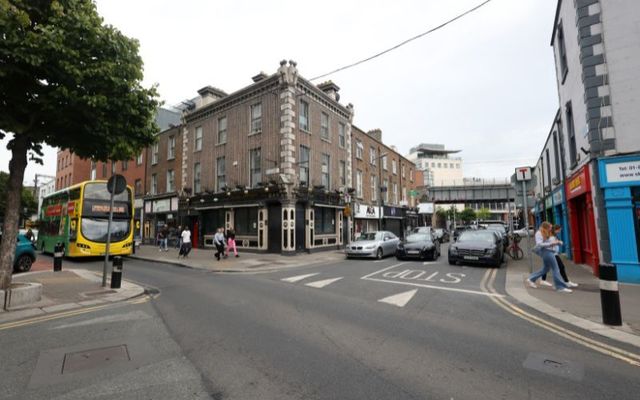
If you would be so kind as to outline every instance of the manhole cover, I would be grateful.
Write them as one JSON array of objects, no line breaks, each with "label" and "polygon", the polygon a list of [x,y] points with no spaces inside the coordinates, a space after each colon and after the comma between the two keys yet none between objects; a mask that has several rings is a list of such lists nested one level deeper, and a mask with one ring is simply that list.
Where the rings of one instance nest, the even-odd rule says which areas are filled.
[{"label": "manhole cover", "polygon": [[582,365],[575,362],[559,359],[546,354],[536,353],[530,353],[523,363],[523,367],[541,372],[547,373],[577,381],[581,381],[584,376],[584,369]]},{"label": "manhole cover", "polygon": [[107,366],[115,362],[122,361],[130,361],[128,350],[126,345],[121,345],[95,349],[91,349],[77,352],[65,354],[62,369],[62,374],[67,373],[71,373],[79,371]]}]

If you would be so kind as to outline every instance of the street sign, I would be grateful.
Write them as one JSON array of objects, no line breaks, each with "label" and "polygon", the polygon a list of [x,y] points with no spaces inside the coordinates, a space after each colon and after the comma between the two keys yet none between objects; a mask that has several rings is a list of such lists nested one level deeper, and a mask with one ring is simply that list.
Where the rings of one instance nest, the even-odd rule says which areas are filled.
[{"label": "street sign", "polygon": [[115,182],[115,189],[113,193],[114,194],[116,195],[122,193],[126,188],[126,180],[124,176],[117,174],[111,177],[108,181],[107,186],[107,190],[108,190],[110,194],[114,188],[114,180]]},{"label": "street sign", "polygon": [[532,179],[532,176],[531,167],[519,167],[521,168],[516,168],[516,179],[519,183],[520,182],[528,181]]}]

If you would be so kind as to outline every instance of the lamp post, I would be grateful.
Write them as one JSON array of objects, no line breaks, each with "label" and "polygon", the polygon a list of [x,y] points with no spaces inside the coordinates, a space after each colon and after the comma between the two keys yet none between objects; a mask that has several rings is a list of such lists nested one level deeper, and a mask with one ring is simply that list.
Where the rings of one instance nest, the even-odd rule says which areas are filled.
[{"label": "lamp post", "polygon": [[[379,172],[379,191],[379,197],[378,201],[379,205],[379,230],[382,230],[383,218],[383,203],[384,205],[382,198],[383,189],[382,182],[382,158],[386,157],[388,153],[386,152],[384,153],[383,153],[378,156]],[[385,193],[387,189],[388,188],[385,188]]]}]

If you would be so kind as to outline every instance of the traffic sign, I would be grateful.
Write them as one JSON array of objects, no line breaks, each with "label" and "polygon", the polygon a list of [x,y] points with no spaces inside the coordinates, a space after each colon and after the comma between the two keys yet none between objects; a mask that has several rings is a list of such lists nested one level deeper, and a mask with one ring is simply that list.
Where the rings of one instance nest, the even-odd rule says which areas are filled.
[{"label": "traffic sign", "polygon": [[115,189],[113,193],[114,194],[116,195],[122,193],[126,188],[126,180],[124,176],[117,174],[111,177],[108,181],[107,185],[107,189],[111,194],[114,187],[114,179],[115,181]]},{"label": "traffic sign", "polygon": [[520,182],[528,181],[532,179],[532,176],[531,167],[519,167],[521,168],[516,168],[516,180]]}]

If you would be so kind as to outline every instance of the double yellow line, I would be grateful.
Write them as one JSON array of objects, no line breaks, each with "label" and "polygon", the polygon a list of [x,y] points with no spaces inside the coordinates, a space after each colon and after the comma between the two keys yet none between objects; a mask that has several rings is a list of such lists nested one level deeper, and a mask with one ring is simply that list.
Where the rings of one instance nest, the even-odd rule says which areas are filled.
[{"label": "double yellow line", "polygon": [[[527,312],[502,297],[490,296],[489,298],[500,307],[506,311],[512,314],[544,329],[603,354],[620,360],[628,363],[632,365],[640,367],[640,355],[597,341],[538,317]],[[497,275],[497,269],[491,269],[486,272],[481,282],[481,289],[489,293],[497,293],[494,287],[494,283]]]},{"label": "double yellow line", "polygon": [[148,301],[151,299],[147,294],[141,297],[116,303],[111,303],[95,306],[77,309],[39,316],[31,318],[0,324],[0,331],[34,324],[62,318],[71,317],[115,306],[123,303],[130,304],[140,304]]}]

